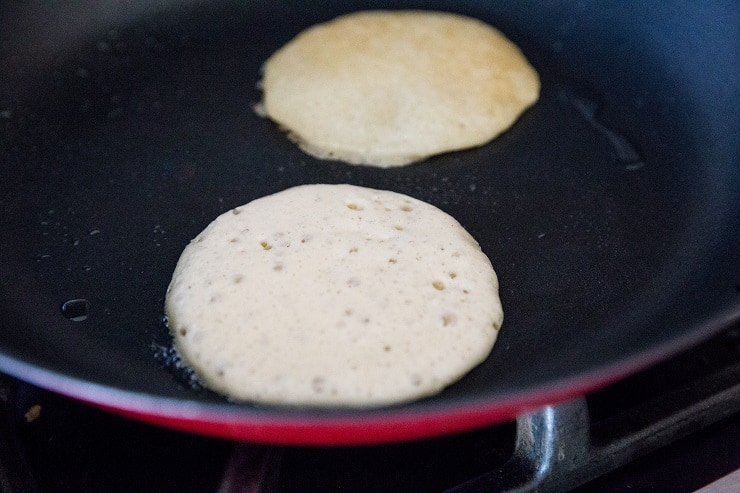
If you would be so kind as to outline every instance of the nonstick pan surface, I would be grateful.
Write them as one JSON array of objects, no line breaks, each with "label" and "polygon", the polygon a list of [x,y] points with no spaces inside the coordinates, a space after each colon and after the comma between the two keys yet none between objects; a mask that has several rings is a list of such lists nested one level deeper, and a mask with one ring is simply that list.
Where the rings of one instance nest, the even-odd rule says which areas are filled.
[{"label": "nonstick pan surface", "polygon": [[[348,444],[390,441],[449,433],[512,418],[523,410],[587,392],[690,346],[740,319],[740,194],[737,5],[689,2],[660,4],[444,2],[417,4],[324,2],[216,3],[91,3],[73,12],[69,6],[4,2],[0,8],[0,116],[2,171],[0,186],[0,371],[100,406],[150,422],[206,434],[274,443]],[[310,409],[238,404],[191,385],[163,360],[171,341],[162,319],[165,290],[183,246],[220,213],[262,196],[304,183],[348,183],[401,192],[429,202],[453,215],[477,238],[498,272],[506,320],[489,359],[441,394],[409,404],[366,410]],[[477,17],[497,27],[520,46],[542,77],[542,98],[505,135],[483,147],[439,156],[405,168],[383,170],[312,159],[290,143],[274,124],[255,115],[261,63],[303,28],[355,9],[410,7],[450,10]]]}]

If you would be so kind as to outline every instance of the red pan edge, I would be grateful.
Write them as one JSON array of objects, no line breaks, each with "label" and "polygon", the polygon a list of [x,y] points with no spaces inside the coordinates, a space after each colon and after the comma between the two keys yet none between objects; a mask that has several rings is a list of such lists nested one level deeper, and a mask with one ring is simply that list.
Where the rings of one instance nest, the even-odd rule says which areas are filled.
[{"label": "red pan edge", "polygon": [[648,367],[660,358],[657,354],[640,358],[628,366],[618,365],[601,373],[555,384],[547,389],[515,395],[508,399],[494,403],[482,401],[451,408],[434,409],[415,412],[391,412],[376,416],[356,418],[319,419],[301,418],[286,420],[278,418],[266,418],[249,421],[215,412],[200,412],[197,416],[189,417],[178,414],[160,413],[155,410],[140,410],[103,405],[88,401],[95,406],[126,417],[156,425],[178,430],[216,437],[270,444],[328,446],[371,445],[437,437],[476,429],[512,420],[522,413],[584,395],[622,379],[635,372]]},{"label": "red pan edge", "polygon": [[[247,421],[238,419],[225,419],[217,413],[203,413],[196,418],[151,413],[92,404],[125,417],[172,429],[215,437],[278,445],[333,446],[374,445],[437,437],[476,429],[510,420],[523,412],[582,395],[577,388],[562,387],[554,390],[498,405],[482,403],[450,410],[435,410],[427,412],[381,415],[376,417],[355,419],[347,418],[328,420],[297,419],[287,422],[277,419]],[[584,382],[593,390],[608,381]]]},{"label": "red pan edge", "polygon": [[21,361],[9,359],[0,362],[5,371],[44,388],[118,415],[157,426],[214,437],[278,445],[312,445],[316,446],[369,445],[435,437],[480,428],[513,419],[521,413],[583,395],[615,382],[695,345],[720,330],[740,321],[740,305],[717,314],[702,325],[705,330],[699,333],[695,332],[668,345],[653,349],[595,372],[560,381],[546,387],[497,399],[494,403],[488,400],[474,401],[454,407],[445,406],[427,408],[416,411],[395,410],[370,416],[344,416],[324,418],[273,416],[243,416],[236,412],[203,409],[201,404],[143,395],[65,376]]}]

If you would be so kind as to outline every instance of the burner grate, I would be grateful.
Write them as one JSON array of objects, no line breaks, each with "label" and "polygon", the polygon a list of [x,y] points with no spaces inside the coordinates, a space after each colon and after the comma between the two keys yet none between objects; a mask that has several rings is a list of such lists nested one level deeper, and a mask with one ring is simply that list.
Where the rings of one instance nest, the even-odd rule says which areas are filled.
[{"label": "burner grate", "polygon": [[[124,419],[0,375],[0,411],[5,419],[0,423],[0,493],[56,491],[155,491],[159,492],[208,491],[226,493],[253,491],[284,493],[299,491],[567,491],[574,488],[580,493],[625,490],[614,486],[625,475],[645,474],[637,465],[677,447],[665,445],[678,440],[683,454],[668,461],[682,464],[664,476],[677,476],[664,490],[691,491],[740,466],[740,329],[732,329],[679,356],[583,398],[543,408],[521,416],[514,422],[456,435],[406,443],[360,447],[271,447],[241,444],[162,429]],[[708,458],[693,457],[710,432],[718,436]],[[696,476],[700,469],[715,475],[686,479],[686,474]],[[727,459],[712,455],[722,450]],[[690,434],[687,442],[679,438]]]}]

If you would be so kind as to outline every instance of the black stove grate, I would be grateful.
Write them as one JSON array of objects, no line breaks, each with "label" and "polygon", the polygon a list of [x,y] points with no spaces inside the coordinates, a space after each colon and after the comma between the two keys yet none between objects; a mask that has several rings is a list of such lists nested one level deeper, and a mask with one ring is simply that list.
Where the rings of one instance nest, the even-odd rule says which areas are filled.
[{"label": "black stove grate", "polygon": [[0,493],[35,491],[50,492],[122,491],[153,492],[205,492],[268,491],[280,493],[314,491],[567,491],[575,487],[578,493],[613,491],[692,491],[740,466],[740,329],[733,328],[689,351],[655,367],[582,398],[538,410],[509,423],[457,435],[397,444],[360,447],[263,447],[186,434],[127,420],[6,377],[0,377],[0,401],[6,418],[0,430]]}]

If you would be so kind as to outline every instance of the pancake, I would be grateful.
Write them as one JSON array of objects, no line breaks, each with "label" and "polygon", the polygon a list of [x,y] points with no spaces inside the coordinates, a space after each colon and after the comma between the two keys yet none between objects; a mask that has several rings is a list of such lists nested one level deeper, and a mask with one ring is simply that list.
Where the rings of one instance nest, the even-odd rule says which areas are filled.
[{"label": "pancake", "polygon": [[366,11],[351,14],[308,28],[272,55],[263,66],[263,99],[258,111],[278,123],[303,150],[315,157],[381,167],[401,166],[441,153],[478,146],[487,143],[506,130],[539,98],[539,76],[518,48],[499,31],[476,19],[448,13],[421,11]]},{"label": "pancake", "polygon": [[503,319],[496,274],[479,245],[455,219],[430,204],[397,193],[348,185],[303,185],[261,198],[220,215],[183,250],[167,292],[165,307],[176,348],[183,359],[210,388],[237,400],[273,404],[317,406],[376,406],[412,400],[437,393],[484,360],[491,351]]}]

